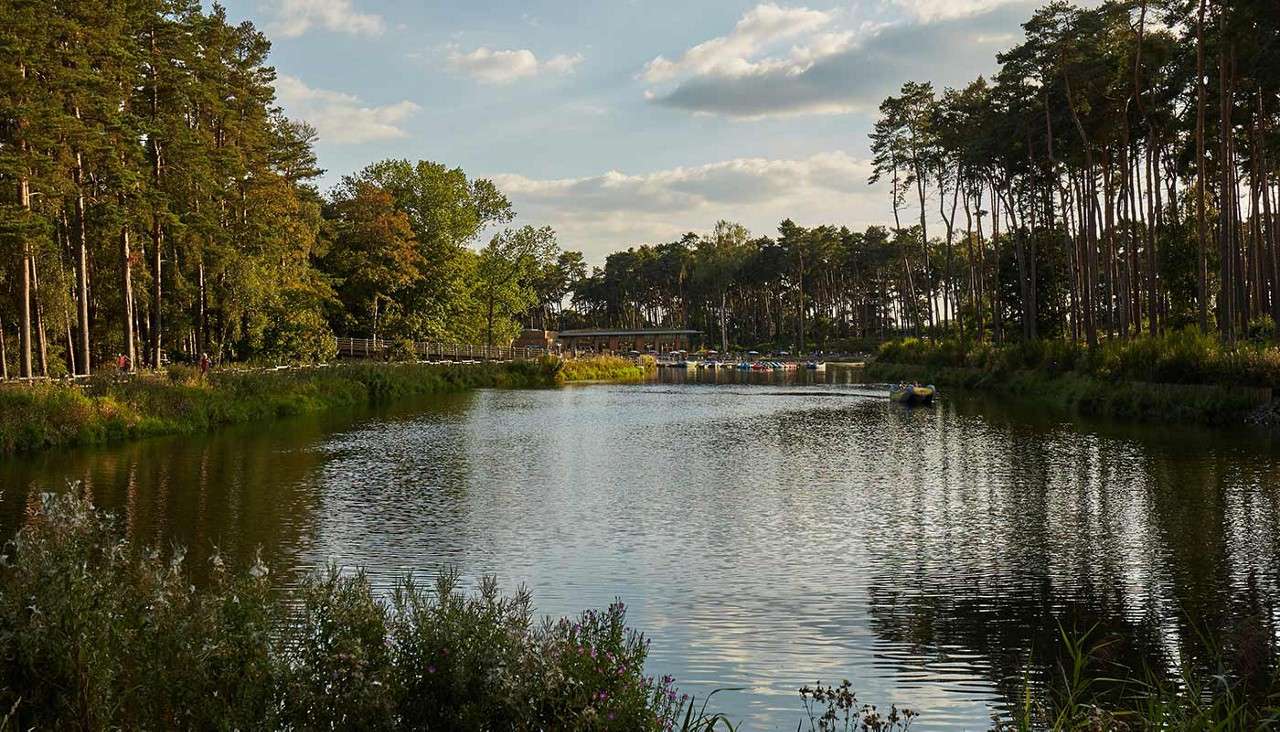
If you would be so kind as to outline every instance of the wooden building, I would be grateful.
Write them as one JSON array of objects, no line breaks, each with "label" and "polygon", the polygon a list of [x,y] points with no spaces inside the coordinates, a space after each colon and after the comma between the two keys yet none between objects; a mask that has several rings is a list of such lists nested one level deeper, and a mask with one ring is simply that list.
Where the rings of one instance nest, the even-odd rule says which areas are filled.
[{"label": "wooden building", "polygon": [[580,353],[584,352],[624,354],[634,351],[641,353],[655,352],[661,354],[677,351],[695,350],[701,343],[701,331],[680,329],[644,329],[632,330],[610,329],[579,329],[558,332],[557,344],[562,352]]}]

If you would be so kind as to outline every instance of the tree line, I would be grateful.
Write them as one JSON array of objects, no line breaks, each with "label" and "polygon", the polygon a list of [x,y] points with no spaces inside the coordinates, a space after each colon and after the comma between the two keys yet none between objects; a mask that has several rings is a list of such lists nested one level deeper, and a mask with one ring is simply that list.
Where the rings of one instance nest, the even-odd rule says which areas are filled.
[{"label": "tree line", "polygon": [[833,226],[803,228],[784,220],[776,237],[751,238],[741,227],[723,223],[710,235],[618,252],[574,293],[582,315],[595,322],[615,324],[683,324],[701,328],[722,345],[790,344],[802,350],[842,338],[882,338],[889,334],[952,335],[975,339],[1069,338],[1095,344],[1101,338],[1124,338],[1191,326],[1220,332],[1224,340],[1273,335],[1280,318],[1280,189],[1280,15],[1273,0],[1222,3],[1205,0],[1112,0],[1090,9],[1054,1],[1033,13],[1018,44],[998,56],[998,74],[939,92],[928,81],[909,81],[882,103],[871,137],[875,182],[888,188],[892,225],[856,232]]},{"label": "tree line", "polygon": [[[442,164],[393,160],[372,164],[323,195],[319,190],[314,128],[286,117],[276,102],[268,39],[250,23],[232,24],[218,5],[206,11],[197,0],[138,0],[126,3],[11,1],[0,5],[0,180],[7,195],[0,196],[0,377],[91,373],[94,366],[125,356],[133,364],[154,366],[171,359],[316,359],[330,354],[334,334],[479,342],[509,340],[560,253],[551,229],[511,228],[513,206],[491,183]],[[478,238],[497,231],[483,247]]]},{"label": "tree line", "polygon": [[220,360],[324,358],[335,334],[502,344],[523,327],[665,326],[701,329],[720,347],[829,348],[904,334],[990,340],[1064,338],[1090,343],[1191,326],[1219,332],[1225,341],[1272,334],[1280,320],[1280,16],[1271,0],[1111,0],[1091,9],[1054,1],[1035,12],[993,76],[939,91],[928,81],[910,81],[884,101],[870,138],[875,182],[888,189],[892,223],[860,230],[783,221],[771,237],[722,220],[712,231],[617,251],[590,272],[580,252],[561,250],[551,229],[513,226],[513,205],[491,182],[439,163],[390,160],[374,163],[321,194],[312,127],[285,117],[275,100],[267,39],[249,23],[231,24],[217,5],[206,13],[195,0],[140,0],[128,4],[13,1],[0,7],[0,177],[6,190],[0,231],[0,365],[7,374],[83,373],[119,353],[142,365],[207,353]]}]

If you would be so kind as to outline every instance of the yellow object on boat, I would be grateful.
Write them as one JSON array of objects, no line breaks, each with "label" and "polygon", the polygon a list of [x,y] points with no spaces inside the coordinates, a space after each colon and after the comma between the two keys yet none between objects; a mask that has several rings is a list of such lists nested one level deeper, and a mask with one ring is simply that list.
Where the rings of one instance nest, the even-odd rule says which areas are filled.
[{"label": "yellow object on boat", "polygon": [[924,405],[931,404],[936,392],[935,386],[912,385],[898,385],[890,388],[890,400],[907,405]]}]

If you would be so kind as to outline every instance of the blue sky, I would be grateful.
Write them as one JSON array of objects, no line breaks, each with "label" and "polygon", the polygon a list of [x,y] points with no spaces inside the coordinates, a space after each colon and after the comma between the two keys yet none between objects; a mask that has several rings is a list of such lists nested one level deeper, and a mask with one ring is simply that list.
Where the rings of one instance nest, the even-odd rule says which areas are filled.
[{"label": "blue sky", "polygon": [[272,37],[280,100],[291,116],[308,120],[320,130],[318,150],[328,183],[379,158],[434,159],[495,180],[515,203],[520,223],[554,226],[564,247],[581,249],[597,264],[608,251],[675,238],[685,231],[708,231],[720,217],[741,222],[757,233],[771,233],[787,215],[804,225],[885,223],[889,215],[884,192],[867,185],[868,134],[879,100],[909,78],[956,86],[995,68],[994,53],[1013,44],[1035,4],[1018,0],[853,0],[798,3],[725,0],[532,0],[528,2],[348,0],[225,0],[230,16],[253,21]]}]

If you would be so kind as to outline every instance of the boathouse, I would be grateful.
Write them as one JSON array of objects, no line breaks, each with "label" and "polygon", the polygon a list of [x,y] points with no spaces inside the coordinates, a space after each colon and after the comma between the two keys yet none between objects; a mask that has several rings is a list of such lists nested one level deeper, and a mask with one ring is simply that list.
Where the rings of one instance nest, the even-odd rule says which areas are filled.
[{"label": "boathouse", "polygon": [[700,343],[702,333],[696,330],[674,329],[642,329],[632,330],[610,329],[580,329],[560,331],[556,341],[563,352],[624,353],[635,351],[641,353],[655,352],[661,354],[677,351],[694,350]]}]

